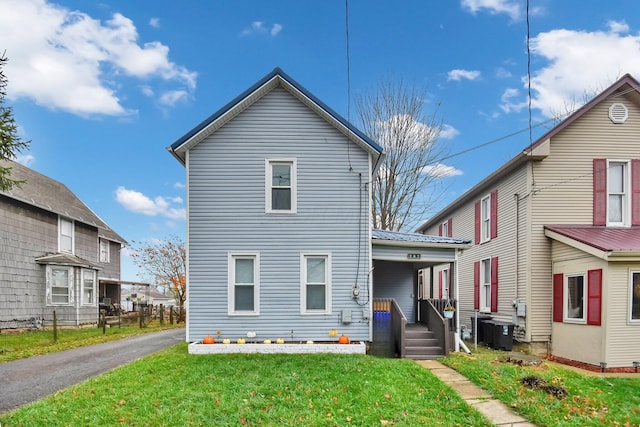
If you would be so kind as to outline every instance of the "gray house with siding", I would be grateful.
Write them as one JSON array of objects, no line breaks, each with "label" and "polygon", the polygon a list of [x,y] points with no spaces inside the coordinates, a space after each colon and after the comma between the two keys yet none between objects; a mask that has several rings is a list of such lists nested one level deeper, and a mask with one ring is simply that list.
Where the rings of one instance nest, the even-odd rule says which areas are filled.
[{"label": "gray house with siding", "polygon": [[[473,238],[474,244],[459,257],[460,309],[462,323],[469,327],[474,313],[514,323],[516,339],[529,345],[533,351],[546,354],[558,360],[595,369],[633,370],[640,362],[640,144],[640,83],[630,75],[625,75],[422,225],[418,231],[423,233]],[[436,267],[435,279],[446,282],[449,266]]]},{"label": "gray house with siding", "polygon": [[8,160],[1,160],[0,165],[11,168],[11,179],[23,181],[21,185],[0,193],[0,327],[12,327],[38,325],[51,322],[55,310],[59,325],[77,325],[97,323],[100,304],[111,301],[117,303],[120,295],[120,250],[126,242],[63,184],[18,163]]},{"label": "gray house with siding", "polygon": [[222,336],[234,339],[254,330],[258,341],[280,337],[292,340],[328,340],[328,331],[335,329],[354,340],[372,341],[373,303],[377,291],[381,296],[398,296],[406,311],[409,324],[417,318],[417,270],[432,262],[455,261],[458,252],[467,242],[460,239],[436,238],[429,240],[424,236],[377,233],[370,228],[371,208],[370,183],[384,156],[383,149],[341,117],[277,67],[247,90],[167,148],[187,170],[187,238],[188,256],[187,341],[193,342],[220,331]]}]

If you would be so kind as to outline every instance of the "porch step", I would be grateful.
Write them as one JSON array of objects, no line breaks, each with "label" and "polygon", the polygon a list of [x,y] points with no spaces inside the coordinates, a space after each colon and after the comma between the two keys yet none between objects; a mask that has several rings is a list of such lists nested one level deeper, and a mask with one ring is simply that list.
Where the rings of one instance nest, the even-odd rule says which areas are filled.
[{"label": "porch step", "polygon": [[436,359],[445,355],[443,348],[439,345],[439,341],[434,337],[434,333],[425,326],[413,324],[405,329],[405,358],[420,360],[425,360]]}]

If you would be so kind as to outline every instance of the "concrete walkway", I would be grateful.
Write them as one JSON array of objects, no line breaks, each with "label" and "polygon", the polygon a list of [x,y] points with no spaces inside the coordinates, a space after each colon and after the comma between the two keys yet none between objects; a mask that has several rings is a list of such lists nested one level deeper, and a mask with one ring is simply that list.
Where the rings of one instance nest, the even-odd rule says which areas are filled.
[{"label": "concrete walkway", "polygon": [[435,360],[418,360],[417,363],[431,371],[435,376],[448,385],[462,397],[469,405],[473,407],[481,413],[496,426],[512,427],[535,427],[537,426],[526,419],[516,414],[508,407],[498,400],[493,399],[491,395],[481,388],[473,384],[467,379],[453,369],[446,366]]}]

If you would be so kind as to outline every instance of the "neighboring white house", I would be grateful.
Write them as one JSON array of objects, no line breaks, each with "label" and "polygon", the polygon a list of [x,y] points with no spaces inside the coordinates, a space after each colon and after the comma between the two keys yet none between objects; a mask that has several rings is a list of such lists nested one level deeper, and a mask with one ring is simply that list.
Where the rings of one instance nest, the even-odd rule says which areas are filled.
[{"label": "neighboring white house", "polygon": [[469,326],[474,312],[490,315],[495,319],[515,322],[515,337],[540,352],[546,352],[559,360],[594,368],[631,368],[640,357],[640,85],[631,75],[626,75],[612,85],[418,228],[418,232],[472,238],[475,244],[459,257],[460,305],[463,323]]}]

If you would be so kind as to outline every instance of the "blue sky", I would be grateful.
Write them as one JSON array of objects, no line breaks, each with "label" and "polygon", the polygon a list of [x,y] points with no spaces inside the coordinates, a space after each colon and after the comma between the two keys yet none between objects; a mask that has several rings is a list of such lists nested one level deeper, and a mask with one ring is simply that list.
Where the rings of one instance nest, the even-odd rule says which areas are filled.
[{"label": "blue sky", "polygon": [[[185,234],[185,169],[166,151],[166,147],[277,66],[340,114],[348,117],[347,67],[345,1],[244,1],[106,0],[99,2],[75,0],[0,0],[0,48],[10,60],[4,70],[9,80],[7,103],[13,107],[22,138],[32,140],[30,150],[21,154],[18,161],[65,184],[128,241],[145,241]],[[351,98],[392,75],[427,86],[426,111],[437,107],[446,127],[442,139],[453,155],[498,139],[495,143],[443,160],[438,170],[446,172],[447,204],[529,144],[529,131],[503,138],[528,127],[526,17],[524,0],[375,1],[355,0],[348,1]],[[640,4],[634,1],[566,0],[532,0],[529,8],[533,123],[539,123],[584,101],[584,94],[597,92],[628,72],[640,79]],[[125,249],[123,257],[123,280],[140,280]],[[534,128],[533,139],[548,129],[549,125]]]}]

